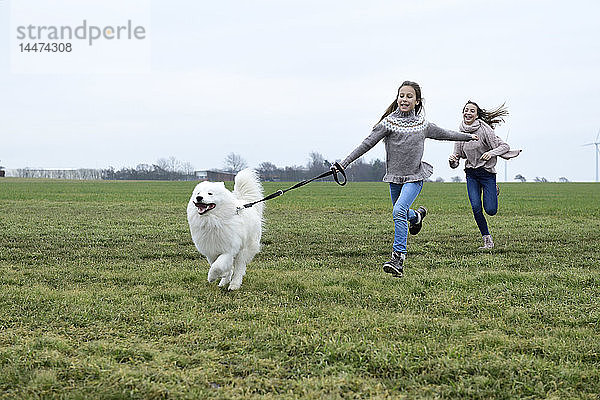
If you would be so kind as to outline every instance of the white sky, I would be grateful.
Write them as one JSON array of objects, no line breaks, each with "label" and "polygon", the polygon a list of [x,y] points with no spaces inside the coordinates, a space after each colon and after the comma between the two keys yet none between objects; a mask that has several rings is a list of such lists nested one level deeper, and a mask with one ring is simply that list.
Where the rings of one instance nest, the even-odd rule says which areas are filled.
[{"label": "white sky", "polygon": [[[457,130],[463,105],[469,98],[488,108],[506,102],[511,115],[496,132],[514,148],[523,148],[523,154],[508,163],[508,180],[521,172],[529,181],[538,176],[554,181],[563,176],[573,181],[595,180],[594,147],[581,145],[594,141],[600,127],[600,3],[596,0],[551,1],[403,0],[338,1],[306,0],[142,1],[145,7],[127,12],[127,18],[146,23],[148,57],[127,73],[107,73],[74,68],[58,73],[25,73],[13,64],[15,30],[10,11],[24,2],[36,0],[0,0],[0,55],[0,164],[8,168],[81,168],[132,167],[172,156],[202,169],[221,168],[227,153],[238,153],[253,167],[266,160],[280,167],[307,164],[309,152],[319,152],[328,160],[342,159],[366,137],[404,79],[418,81],[422,86],[427,119],[442,127]],[[454,143],[428,140],[424,160],[434,165],[434,177],[464,176],[462,169],[451,171],[446,160]],[[76,22],[102,15],[95,5],[68,7],[69,0],[58,0],[47,6]],[[40,53],[34,63],[38,71],[49,67],[50,58]],[[366,154],[364,159],[384,158],[383,143]],[[105,61],[111,57],[110,48],[96,46]],[[104,12],[110,16],[110,5],[128,3],[104,0]],[[504,180],[504,161],[498,161],[498,180]],[[45,16],[31,7],[32,19]],[[38,23],[55,24],[51,17]]]}]

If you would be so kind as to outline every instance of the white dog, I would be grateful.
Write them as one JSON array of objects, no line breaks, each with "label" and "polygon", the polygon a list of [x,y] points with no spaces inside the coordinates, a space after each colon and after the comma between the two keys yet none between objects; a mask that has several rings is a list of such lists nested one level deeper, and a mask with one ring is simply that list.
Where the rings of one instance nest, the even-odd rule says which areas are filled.
[{"label": "white dog", "polygon": [[200,253],[206,257],[210,265],[207,281],[212,282],[220,278],[219,286],[223,287],[227,285],[229,290],[236,290],[240,288],[246,271],[246,266],[259,251],[263,220],[262,216],[264,204],[260,203],[248,208],[237,209],[245,204],[261,199],[263,195],[263,190],[256,172],[250,169],[244,169],[235,176],[233,193],[225,188],[224,182],[201,182],[195,187],[187,207],[187,216],[193,242]]}]

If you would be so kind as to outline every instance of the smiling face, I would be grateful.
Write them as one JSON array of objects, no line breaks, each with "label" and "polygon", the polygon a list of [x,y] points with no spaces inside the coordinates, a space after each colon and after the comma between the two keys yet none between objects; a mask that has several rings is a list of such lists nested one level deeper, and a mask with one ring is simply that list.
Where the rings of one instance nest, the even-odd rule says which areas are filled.
[{"label": "smiling face", "polygon": [[223,183],[203,182],[196,186],[191,197],[190,201],[196,208],[199,215],[203,215],[217,207],[218,204],[222,202],[223,195],[226,191]]},{"label": "smiling face", "polygon": [[463,111],[463,120],[466,125],[471,125],[478,117],[478,109],[476,105],[472,103],[468,103],[464,106]]},{"label": "smiling face", "polygon": [[417,97],[415,89],[411,86],[402,86],[399,90],[397,99],[398,107],[401,112],[409,112],[415,109],[415,107],[419,104],[420,100]]}]

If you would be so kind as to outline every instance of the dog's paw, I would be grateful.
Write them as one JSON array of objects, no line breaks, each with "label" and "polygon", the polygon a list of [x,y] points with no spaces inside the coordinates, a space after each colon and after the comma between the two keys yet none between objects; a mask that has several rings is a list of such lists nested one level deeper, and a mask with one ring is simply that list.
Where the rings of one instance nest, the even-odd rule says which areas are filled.
[{"label": "dog's paw", "polygon": [[229,285],[228,290],[231,291],[240,289],[241,285],[241,283],[235,283],[233,282]]},{"label": "dog's paw", "polygon": [[226,277],[222,277],[221,280],[218,285],[220,287],[224,287],[229,284],[231,280],[229,276],[224,276]]},{"label": "dog's paw", "polygon": [[222,277],[222,271],[219,270],[214,268],[211,268],[208,273],[208,282],[211,283],[215,282],[218,279]]}]

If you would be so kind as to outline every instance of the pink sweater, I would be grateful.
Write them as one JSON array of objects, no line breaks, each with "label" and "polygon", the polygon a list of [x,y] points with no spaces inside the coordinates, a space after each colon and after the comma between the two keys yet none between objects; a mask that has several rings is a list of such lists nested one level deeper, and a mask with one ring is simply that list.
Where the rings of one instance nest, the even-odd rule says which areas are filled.
[{"label": "pink sweater", "polygon": [[[507,159],[515,157],[519,155],[522,150],[510,150],[510,146],[494,133],[494,130],[486,123],[478,119],[470,126],[462,124],[460,130],[466,132],[478,135],[479,140],[467,142],[455,142],[453,154],[459,158],[465,158],[465,168],[482,168],[491,173],[496,173],[495,167],[497,160],[497,156]],[[492,156],[488,161],[482,160],[480,156],[489,151]],[[450,161],[450,168],[458,168],[459,161],[454,162]]]}]

